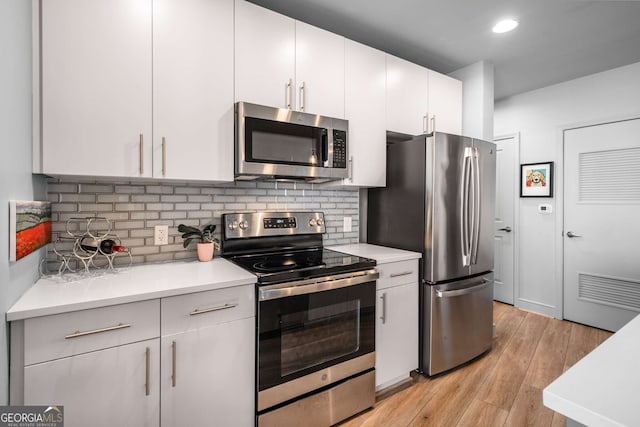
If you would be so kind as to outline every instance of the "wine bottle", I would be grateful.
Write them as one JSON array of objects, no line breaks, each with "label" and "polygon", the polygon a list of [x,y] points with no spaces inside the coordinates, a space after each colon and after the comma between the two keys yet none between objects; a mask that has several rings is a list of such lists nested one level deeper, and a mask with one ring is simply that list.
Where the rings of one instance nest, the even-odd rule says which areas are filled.
[{"label": "wine bottle", "polygon": [[112,239],[107,239],[99,241],[92,241],[93,245],[83,244],[80,245],[83,250],[89,253],[97,252],[99,247],[95,245],[99,242],[100,252],[104,254],[111,254],[115,252],[122,252],[126,250],[125,246],[119,245]]}]

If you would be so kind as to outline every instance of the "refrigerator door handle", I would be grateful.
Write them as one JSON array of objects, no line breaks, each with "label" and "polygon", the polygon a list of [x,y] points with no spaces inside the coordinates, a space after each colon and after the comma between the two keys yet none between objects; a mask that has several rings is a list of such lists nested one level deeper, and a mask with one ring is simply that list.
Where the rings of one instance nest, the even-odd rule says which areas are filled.
[{"label": "refrigerator door handle", "polygon": [[477,264],[480,235],[480,213],[482,208],[480,172],[479,155],[479,151],[477,147],[473,147],[473,183],[474,187],[473,196],[473,229],[471,251],[471,264]]},{"label": "refrigerator door handle", "polygon": [[462,261],[464,267],[470,266],[471,256],[471,240],[470,227],[471,225],[469,200],[470,196],[471,160],[473,153],[471,147],[466,147],[464,151],[463,164],[461,175],[461,183],[462,187],[460,205],[461,203],[460,230]]},{"label": "refrigerator door handle", "polygon": [[483,277],[482,282],[481,282],[473,286],[455,290],[445,291],[436,290],[436,298],[445,298],[465,295],[479,291],[485,288],[489,285],[491,281]]}]

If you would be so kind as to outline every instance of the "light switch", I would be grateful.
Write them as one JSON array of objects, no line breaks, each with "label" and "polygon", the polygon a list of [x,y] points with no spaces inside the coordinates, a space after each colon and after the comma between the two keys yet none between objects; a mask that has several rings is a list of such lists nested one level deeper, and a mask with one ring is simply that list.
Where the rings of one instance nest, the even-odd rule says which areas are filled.
[{"label": "light switch", "polygon": [[351,232],[352,230],[352,217],[343,217],[343,232]]}]

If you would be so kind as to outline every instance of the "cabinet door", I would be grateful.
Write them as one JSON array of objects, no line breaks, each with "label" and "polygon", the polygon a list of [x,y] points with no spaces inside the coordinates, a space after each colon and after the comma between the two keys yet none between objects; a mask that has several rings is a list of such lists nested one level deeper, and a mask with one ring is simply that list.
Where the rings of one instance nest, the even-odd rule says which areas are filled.
[{"label": "cabinet door", "polygon": [[64,405],[65,427],[99,426],[109,427],[116,426],[159,426],[159,401],[160,397],[159,376],[159,339],[154,339],[28,366],[25,368],[24,389],[24,405]]},{"label": "cabinet door", "polygon": [[154,150],[153,175],[160,178],[223,181],[233,181],[233,6],[233,0],[154,0],[153,25],[153,54]]},{"label": "cabinet door", "polygon": [[343,184],[358,186],[384,186],[386,181],[386,152],[385,99],[386,76],[385,53],[346,39],[345,54],[345,100],[346,118],[349,122],[349,148],[351,160],[351,169],[350,178],[344,180]]},{"label": "cabinet door", "polygon": [[345,38],[302,22],[296,22],[296,83],[297,109],[306,112],[340,118],[345,118]]},{"label": "cabinet door", "polygon": [[408,377],[410,372],[418,368],[418,283],[413,283],[377,291],[376,353],[376,390],[382,389]]},{"label": "cabinet door", "polygon": [[241,426],[253,426],[255,421],[255,409],[254,405],[255,393],[255,316],[176,334],[162,337],[162,361],[161,378],[162,386],[161,417],[163,427],[197,426],[202,425]]},{"label": "cabinet door", "polygon": [[436,131],[461,135],[462,131],[462,82],[456,79],[434,71],[429,70],[429,106],[428,110],[429,116],[429,131]]},{"label": "cabinet door", "polygon": [[413,135],[423,134],[426,130],[426,118],[428,103],[428,70],[422,67],[391,55],[387,55],[387,130]]},{"label": "cabinet door", "polygon": [[151,0],[59,0],[41,2],[42,132],[42,157],[44,173],[94,176],[151,177],[152,129],[152,88],[151,71],[152,61]]},{"label": "cabinet door", "polygon": [[[235,5],[235,100],[282,108],[295,108],[295,94],[293,90],[295,83],[295,20],[250,3],[244,0],[236,0]],[[288,86],[290,79],[292,85],[291,92]]]}]

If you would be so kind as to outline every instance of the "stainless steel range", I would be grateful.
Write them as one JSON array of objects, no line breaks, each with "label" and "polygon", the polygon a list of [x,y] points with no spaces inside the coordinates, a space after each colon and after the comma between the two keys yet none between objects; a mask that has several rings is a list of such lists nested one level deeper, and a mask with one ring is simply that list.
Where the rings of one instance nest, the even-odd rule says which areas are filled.
[{"label": "stainless steel range", "polygon": [[329,426],[372,406],[375,400],[375,289],[378,276],[374,260],[325,249],[322,245],[322,234],[326,231],[323,212],[262,212],[223,214],[222,255],[257,276],[257,303],[256,384],[257,424],[261,426],[281,426],[304,420],[305,426]]}]

